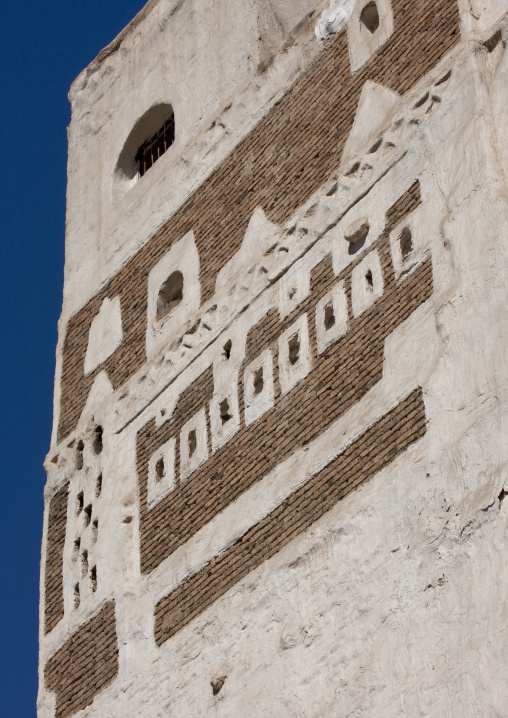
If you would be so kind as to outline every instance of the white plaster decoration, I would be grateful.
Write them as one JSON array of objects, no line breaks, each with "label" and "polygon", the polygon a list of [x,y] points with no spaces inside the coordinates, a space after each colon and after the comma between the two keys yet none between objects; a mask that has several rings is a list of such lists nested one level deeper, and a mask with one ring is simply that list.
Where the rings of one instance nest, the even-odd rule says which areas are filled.
[{"label": "white plaster decoration", "polygon": [[101,364],[108,359],[121,344],[123,335],[122,328],[120,297],[116,296],[113,300],[106,298],[103,301],[99,312],[92,322],[89,333],[88,343],[84,365],[84,371],[86,375],[92,372]]},{"label": "white plaster decoration", "polygon": [[175,488],[175,462],[176,438],[171,438],[153,454],[149,461],[148,474],[148,504],[151,509],[155,505],[171,491]]},{"label": "white plaster decoration", "polygon": [[245,295],[250,284],[262,282],[267,272],[267,268],[271,262],[273,253],[276,249],[281,236],[280,228],[268,220],[262,207],[257,207],[251,217],[241,246],[231,259],[222,267],[218,273],[215,286],[217,294],[224,293],[227,289],[232,297],[238,299]]},{"label": "white plaster decoration", "polygon": [[341,161],[341,167],[348,165],[363,150],[375,148],[377,141],[383,141],[378,136],[380,131],[386,124],[397,106],[401,96],[385,87],[368,79],[362,89],[353,125],[343,150]]},{"label": "white plaster decoration", "polygon": [[[149,273],[148,282],[148,301],[146,347],[147,356],[149,357],[165,342],[175,335],[175,331],[196,314],[200,306],[199,258],[193,232],[189,231],[182,239],[175,243],[167,253]],[[177,270],[183,274],[183,297],[180,303],[163,318],[157,320],[157,306],[159,293],[165,281]]]},{"label": "white plaster decoration", "polygon": [[318,40],[324,40],[332,34],[340,32],[345,26],[355,7],[356,0],[330,0],[329,7],[323,11],[315,27],[315,34]]},{"label": "white plaster decoration", "polygon": [[274,404],[273,360],[272,351],[268,348],[247,366],[244,375],[244,390],[245,422],[247,426],[253,423],[271,408]]},{"label": "white plaster decoration", "polygon": [[347,298],[343,281],[339,283],[319,301],[316,307],[316,332],[318,352],[321,355],[330,346],[346,333],[348,324],[348,315]]},{"label": "white plaster decoration", "polygon": [[378,254],[376,250],[372,251],[353,269],[351,281],[352,309],[354,317],[357,317],[372,305],[383,293],[383,279],[381,266]]},{"label": "white plaster decoration", "polygon": [[282,396],[288,392],[298,383],[307,376],[311,368],[311,358],[307,314],[303,314],[279,337],[279,377]]},{"label": "white plaster decoration", "polygon": [[350,63],[352,72],[359,70],[377,50],[381,48],[390,37],[394,30],[393,13],[390,0],[375,0],[379,19],[379,24],[375,30],[371,31],[362,19],[362,13],[367,6],[372,4],[373,0],[357,0],[354,8],[348,20],[347,27]]},{"label": "white plaster decoration", "polygon": [[280,299],[279,312],[282,320],[287,316],[308,297],[310,290],[310,269],[304,265],[306,264],[298,261],[289,271],[284,274],[279,283],[279,293]]},{"label": "white plaster decoration", "polygon": [[113,387],[105,370],[101,370],[97,375],[89,392],[86,403],[81,415],[80,423],[93,415],[96,409],[98,409],[109,396],[114,393]]},{"label": "white plaster decoration", "polygon": [[237,374],[236,373],[229,392],[215,393],[210,403],[210,418],[212,442],[212,450],[215,452],[231,439],[234,434],[239,430],[240,422],[238,399]]},{"label": "white plaster decoration", "polygon": [[208,459],[208,448],[206,410],[204,407],[184,425],[180,433],[180,477],[183,482],[186,479]]}]

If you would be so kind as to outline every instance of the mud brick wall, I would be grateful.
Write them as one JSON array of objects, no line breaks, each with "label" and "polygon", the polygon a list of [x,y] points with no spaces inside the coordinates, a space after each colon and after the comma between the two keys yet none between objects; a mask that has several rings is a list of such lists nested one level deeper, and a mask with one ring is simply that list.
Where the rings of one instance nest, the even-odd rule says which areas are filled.
[{"label": "mud brick wall", "polygon": [[426,433],[425,411],[421,389],[417,389],[410,396],[374,425],[341,454],[299,489],[292,494],[276,509],[237,540],[227,549],[158,603],[155,609],[155,639],[158,646],[162,644],[224,594],[235,584],[278,552],[294,538],[308,528],[354,489],[371,478]]},{"label": "mud brick wall", "polygon": [[[255,208],[261,204],[271,221],[284,222],[321,185],[338,166],[365,80],[371,79],[403,94],[459,42],[458,0],[393,0],[394,34],[360,71],[351,76],[345,31],[326,42],[325,49],[256,127],[142,249],[68,324],[64,347],[59,440],[75,428],[92,384],[98,372],[105,368],[115,388],[123,384],[145,362],[145,343],[148,273],[175,242],[190,230],[194,231],[200,258],[203,302],[212,297],[217,273],[240,247],[249,220]],[[122,345],[104,364],[85,378],[83,370],[90,325],[104,298],[120,296],[124,337]]]},{"label": "mud brick wall", "polygon": [[[143,572],[151,571],[229,504],[296,450],[316,437],[360,399],[382,378],[384,341],[413,311],[431,296],[433,289],[431,260],[427,260],[401,282],[396,282],[390,258],[389,232],[420,204],[419,182],[415,182],[388,212],[386,229],[371,249],[378,249],[384,278],[384,293],[372,306],[356,319],[352,317],[350,279],[353,268],[365,257],[364,253],[337,277],[333,275],[330,256],[321,261],[312,272],[310,297],[282,322],[277,311],[271,311],[249,334],[247,341],[247,357],[239,372],[240,429],[228,442],[182,483],[178,482],[179,460],[175,465],[177,487],[150,510],[147,505],[148,462],[153,453],[173,436],[178,439],[180,429],[191,414],[178,414],[175,421],[168,421],[157,429],[153,419],[137,435],[137,464],[140,498],[141,567]],[[278,377],[277,339],[305,311],[308,315],[313,370],[292,390],[281,398]],[[242,383],[245,366],[267,347],[272,347],[275,390],[275,405],[250,427],[245,427]],[[315,305],[340,280],[345,280],[348,303],[349,324],[347,333],[319,357],[317,351],[315,317]],[[206,405],[213,388],[204,389],[207,380],[205,372],[183,395],[184,406],[191,405],[187,397],[198,397],[198,402],[191,402],[193,413]]]},{"label": "mud brick wall", "polygon": [[66,533],[66,528],[69,484],[65,484],[50,501],[47,536],[47,549],[45,571],[45,620],[44,625],[46,634],[50,632],[64,616],[63,579],[63,555]]},{"label": "mud brick wall", "polygon": [[56,693],[57,701],[55,718],[65,718],[74,714],[91,704],[95,696],[116,678],[118,671],[118,648],[116,632],[115,609],[115,602],[108,602],[95,617],[81,627],[58,651],[48,662],[45,668],[45,682],[48,690]]}]

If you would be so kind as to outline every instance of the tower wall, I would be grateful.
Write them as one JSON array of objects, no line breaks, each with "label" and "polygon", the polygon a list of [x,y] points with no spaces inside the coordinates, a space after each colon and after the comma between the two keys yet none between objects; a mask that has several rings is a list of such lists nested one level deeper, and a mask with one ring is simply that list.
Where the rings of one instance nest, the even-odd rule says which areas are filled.
[{"label": "tower wall", "polygon": [[[506,661],[507,522],[506,469],[508,225],[508,3],[499,1],[378,0],[374,3],[265,0],[247,3],[151,1],[115,41],[78,77],[71,90],[65,289],[57,352],[54,431],[46,468],[48,474],[41,571],[39,716],[254,716],[276,712],[285,716],[503,715],[508,694],[499,678]],[[171,113],[175,120],[175,141],[142,177],[136,165],[136,152]]]}]

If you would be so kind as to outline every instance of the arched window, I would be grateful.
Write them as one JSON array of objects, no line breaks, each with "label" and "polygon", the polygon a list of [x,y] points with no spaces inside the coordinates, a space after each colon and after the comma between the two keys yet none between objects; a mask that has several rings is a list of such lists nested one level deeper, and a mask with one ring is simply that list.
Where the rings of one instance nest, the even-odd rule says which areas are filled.
[{"label": "arched window", "polygon": [[119,179],[133,180],[137,177],[144,175],[153,165],[171,146],[175,140],[175,118],[172,106],[166,102],[152,106],[137,121],[124,144],[117,163],[116,172]]},{"label": "arched window", "polygon": [[183,274],[179,271],[175,271],[167,279],[160,288],[157,300],[156,320],[160,320],[169,314],[183,299],[183,287],[184,281]]},{"label": "arched window", "polygon": [[175,127],[174,114],[171,115],[157,131],[139,147],[135,158],[138,168],[139,175],[143,176],[152,166],[167,150],[174,142],[175,138]]}]

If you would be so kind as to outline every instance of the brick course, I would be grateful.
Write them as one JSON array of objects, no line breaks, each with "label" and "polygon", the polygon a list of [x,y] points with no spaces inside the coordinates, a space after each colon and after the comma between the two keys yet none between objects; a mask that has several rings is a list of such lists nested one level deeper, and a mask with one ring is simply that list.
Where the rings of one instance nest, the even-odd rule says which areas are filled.
[{"label": "brick course", "polygon": [[[210,368],[181,395],[172,419],[156,429],[153,419],[137,435],[137,465],[140,499],[141,570],[149,573],[229,504],[295,451],[316,437],[359,400],[382,378],[384,341],[413,311],[431,296],[433,289],[431,260],[427,259],[412,273],[400,282],[396,282],[390,258],[389,232],[420,204],[419,182],[415,182],[387,213],[387,228],[370,250],[378,249],[384,276],[384,294],[356,320],[351,313],[350,279],[353,269],[364,257],[364,253],[337,277],[333,275],[330,255],[321,261],[311,273],[311,295],[282,322],[277,311],[272,311],[248,334],[246,358],[240,370],[239,395],[241,424],[238,432],[200,468],[179,485],[179,460],[176,461],[176,488],[150,510],[147,505],[148,462],[153,453],[171,437],[179,438],[180,429],[187,419],[208,403],[214,389]],[[278,377],[277,338],[304,312],[308,312],[313,369],[292,391],[281,398]],[[251,426],[246,427],[243,418],[243,372],[246,365],[268,347],[272,347],[275,385],[275,405]],[[315,320],[315,305],[340,280],[345,280],[349,309],[349,331],[322,355],[317,355]]]},{"label": "brick course", "polygon": [[[272,222],[284,222],[338,167],[364,82],[371,79],[403,94],[460,41],[457,0],[393,0],[394,34],[360,71],[351,76],[345,31],[327,41],[324,50],[281,99],[189,199],[119,273],[69,321],[64,346],[59,441],[75,428],[92,384],[98,372],[105,368],[115,388],[121,385],[145,363],[145,343],[148,272],[175,242],[190,230],[194,230],[200,258],[203,302],[212,296],[217,273],[239,248],[253,210],[261,204]],[[106,362],[85,378],[83,370],[90,325],[104,298],[121,297],[124,339],[122,344]]]},{"label": "brick course", "polygon": [[184,627],[243,578],[273,556],[298,535],[307,529],[353,490],[371,478],[426,433],[425,411],[421,389],[417,389],[394,409],[369,429],[349,447],[299,489],[291,494],[281,505],[249,530],[229,547],[157,604],[155,608],[155,640],[159,646]]},{"label": "brick course", "polygon": [[55,718],[65,718],[74,714],[91,704],[95,696],[116,678],[118,671],[118,646],[116,632],[115,603],[111,601],[104,605],[100,612],[80,628],[57,652],[48,662],[45,668],[45,682],[48,690],[56,693],[57,702]]},{"label": "brick course", "polygon": [[67,483],[56,493],[50,501],[48,522],[45,574],[45,616],[44,629],[46,634],[52,630],[64,616],[63,579],[63,553],[65,543],[69,484]]}]

